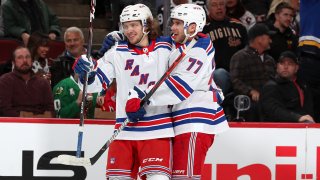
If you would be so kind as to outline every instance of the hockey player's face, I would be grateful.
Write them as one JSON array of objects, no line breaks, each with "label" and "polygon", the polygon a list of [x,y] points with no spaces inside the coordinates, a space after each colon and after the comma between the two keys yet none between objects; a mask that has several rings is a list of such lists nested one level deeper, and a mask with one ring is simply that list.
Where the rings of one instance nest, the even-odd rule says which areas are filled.
[{"label": "hockey player's face", "polygon": [[172,19],[171,24],[171,29],[172,39],[176,42],[183,42],[185,38],[184,29],[184,22],[180,20],[176,19]]},{"label": "hockey player's face", "polygon": [[143,29],[142,25],[140,21],[131,21],[127,22],[124,22],[123,24],[123,28],[124,34],[127,38],[131,44],[136,44],[140,42],[140,41],[143,36]]}]

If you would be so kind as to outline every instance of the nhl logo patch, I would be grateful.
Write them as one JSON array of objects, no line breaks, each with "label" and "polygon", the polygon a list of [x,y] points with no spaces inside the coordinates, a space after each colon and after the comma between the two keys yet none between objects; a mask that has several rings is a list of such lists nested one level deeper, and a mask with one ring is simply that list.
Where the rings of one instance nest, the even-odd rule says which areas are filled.
[{"label": "nhl logo patch", "polygon": [[143,52],[146,53],[148,53],[148,48],[143,48]]}]

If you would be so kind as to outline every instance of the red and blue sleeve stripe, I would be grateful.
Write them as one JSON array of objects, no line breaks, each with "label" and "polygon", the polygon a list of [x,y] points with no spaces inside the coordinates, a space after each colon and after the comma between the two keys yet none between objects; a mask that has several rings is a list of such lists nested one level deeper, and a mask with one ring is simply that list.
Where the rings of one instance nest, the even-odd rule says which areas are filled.
[{"label": "red and blue sleeve stripe", "polygon": [[106,83],[107,87],[109,87],[111,82],[110,81],[107,77],[102,71],[99,67],[97,70],[97,75],[99,79],[102,84]]},{"label": "red and blue sleeve stripe", "polygon": [[182,101],[186,99],[192,94],[194,90],[183,80],[180,77],[176,76],[172,76],[165,80],[165,82],[172,92]]},{"label": "red and blue sleeve stripe", "polygon": [[214,49],[213,45],[211,41],[207,49],[206,50],[206,51],[208,55],[208,56],[215,51],[215,47]]}]

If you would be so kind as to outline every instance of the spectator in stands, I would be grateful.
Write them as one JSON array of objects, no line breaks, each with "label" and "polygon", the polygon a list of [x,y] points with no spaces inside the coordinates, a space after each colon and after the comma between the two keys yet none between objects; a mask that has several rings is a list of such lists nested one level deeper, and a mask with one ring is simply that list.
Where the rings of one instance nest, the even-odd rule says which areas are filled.
[{"label": "spectator in stands", "polygon": [[308,84],[313,96],[315,119],[317,123],[320,123],[320,24],[318,20],[320,19],[320,15],[319,11],[320,5],[320,0],[300,0],[300,9],[301,25],[299,42],[300,60],[300,67],[298,73],[298,78],[304,80]]},{"label": "spectator in stands", "polygon": [[290,50],[296,53],[297,52],[298,40],[298,36],[294,33],[296,32],[291,29],[290,25],[293,19],[294,14],[294,10],[288,3],[284,2],[282,2],[276,7],[274,17],[275,17],[275,21],[270,24],[268,24],[269,29],[276,32],[271,38],[272,42],[270,46],[270,49],[268,53],[277,61],[281,53],[287,50]]},{"label": "spectator in stands", "polygon": [[245,8],[252,13],[255,17],[257,22],[262,22],[266,21],[267,14],[269,10],[270,4],[272,0],[243,0],[241,1]]},{"label": "spectator in stands", "polygon": [[241,1],[239,0],[226,0],[227,14],[228,17],[237,19],[245,26],[247,30],[253,26],[256,22],[256,20],[253,14],[245,9]]},{"label": "spectator in stands", "polygon": [[240,21],[233,19],[228,18],[226,15],[226,5],[225,0],[208,0],[207,5],[209,13],[209,23],[204,27],[203,32],[209,35],[212,41],[215,48],[216,52],[215,56],[216,68],[222,68],[229,72],[229,66],[232,55],[242,48],[244,48],[247,43],[247,32],[246,28],[242,25]]},{"label": "spectator in stands", "polygon": [[284,51],[280,56],[278,60],[277,67],[277,73],[275,79],[267,82],[263,89],[261,93],[261,100],[263,120],[265,121],[286,122],[303,122],[307,121],[314,122],[313,115],[313,105],[311,92],[310,92],[305,83],[297,80],[297,72],[299,67],[298,60],[297,56],[293,52],[289,51]]},{"label": "spectator in stands", "polygon": [[275,75],[275,66],[274,59],[269,55],[264,52],[269,49],[271,41],[270,37],[271,33],[267,27],[267,26],[261,23],[258,23],[251,28],[248,32],[249,45],[245,48],[239,51],[232,56],[230,64],[230,74],[235,94],[248,95],[251,99],[251,106],[249,110],[243,113],[244,118],[248,121],[260,121],[259,103],[261,90],[264,84],[271,78]]},{"label": "spectator in stands", "polygon": [[42,114],[47,115],[50,117],[53,117],[54,113],[52,92],[51,91],[50,84],[45,80],[34,75],[32,71],[32,60],[30,51],[24,47],[18,47],[13,53],[13,65],[14,67],[13,72],[6,73],[0,77],[0,115],[3,116],[16,117],[23,116],[24,113],[30,113],[35,116]]},{"label": "spectator in stands", "polygon": [[86,49],[84,46],[84,41],[85,43],[84,36],[82,30],[77,27],[70,27],[65,31],[64,35],[64,39],[65,45],[66,50],[65,51],[61,56],[54,60],[51,70],[51,84],[53,88],[58,82],[59,82],[63,79],[70,77],[70,76],[73,72],[73,71],[72,67],[75,60],[82,55],[86,53]]},{"label": "spectator in stands", "polygon": [[116,80],[114,80],[111,84],[109,88],[106,91],[104,95],[98,97],[97,99],[97,103],[100,107],[102,111],[111,112],[115,112],[116,110],[116,93],[117,89]]},{"label": "spectator in stands", "polygon": [[294,12],[294,16],[293,20],[290,25],[290,26],[295,32],[298,35],[300,31],[299,22],[300,24],[300,13],[299,15],[300,9],[300,5],[299,1],[301,0],[272,0],[269,11],[267,17],[268,21],[274,22],[275,18],[274,16],[276,7],[278,6],[278,4],[285,2],[287,3],[293,8]]},{"label": "spectator in stands", "polygon": [[[62,118],[78,118],[80,117],[80,113],[82,98],[82,94],[83,94],[77,83],[78,79],[78,75],[74,73],[71,74],[70,77],[66,78],[61,81],[53,88],[54,100],[54,106],[56,113],[57,117]],[[86,106],[84,110],[84,114],[86,118],[94,119],[94,113],[96,105],[97,93],[92,93],[94,94],[88,94],[87,97]]]},{"label": "spectator in stands", "polygon": [[42,0],[7,0],[3,5],[3,12],[4,28],[5,36],[15,38],[23,41],[27,46],[30,35],[34,32],[38,31],[48,35],[50,39],[54,40],[61,34],[60,28],[58,23],[58,19],[56,16]]},{"label": "spectator in stands", "polygon": [[203,32],[209,35],[213,43],[215,50],[215,57],[216,69],[214,72],[214,80],[219,87],[223,90],[224,94],[230,93],[231,89],[231,84],[229,74],[229,66],[232,55],[241,49],[244,48],[247,43],[247,32],[246,28],[242,25],[240,21],[235,19],[230,19],[226,14],[226,0],[208,0],[207,3],[208,14],[209,18],[208,19],[209,23],[204,26]]},{"label": "spectator in stands", "polygon": [[49,59],[47,58],[47,54],[50,49],[49,48],[49,37],[44,34],[37,32],[36,32],[31,35],[27,46],[31,53],[31,55],[33,59],[33,65],[32,69],[33,71],[36,75],[45,79],[50,83],[51,81],[51,74],[49,68]]}]

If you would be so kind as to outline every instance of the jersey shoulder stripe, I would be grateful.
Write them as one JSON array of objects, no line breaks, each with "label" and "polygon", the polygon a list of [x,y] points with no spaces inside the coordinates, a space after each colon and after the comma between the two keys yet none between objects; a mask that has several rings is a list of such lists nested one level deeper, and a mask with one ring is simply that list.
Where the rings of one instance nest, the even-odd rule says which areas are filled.
[{"label": "jersey shoulder stripe", "polygon": [[214,53],[214,48],[212,42],[209,37],[200,37],[194,47],[196,48],[200,48],[205,50],[208,55],[210,55],[213,51]]},{"label": "jersey shoulder stripe", "polygon": [[116,51],[125,52],[129,52],[133,55],[138,55],[133,49],[129,48],[128,43],[124,41],[123,42],[119,42],[119,43],[116,48]]},{"label": "jersey shoulder stripe", "polygon": [[172,46],[173,42],[171,38],[172,37],[166,36],[161,36],[157,38],[156,37],[155,50],[159,48],[164,48],[169,50],[170,51],[172,50]]},{"label": "jersey shoulder stripe", "polygon": [[170,52],[172,49],[172,44],[165,42],[156,42],[154,50],[156,50],[160,48],[164,48],[169,50]]},{"label": "jersey shoulder stripe", "polygon": [[214,49],[213,44],[210,40],[210,43],[207,49],[206,50],[208,56],[210,56],[214,51],[215,53],[215,47]]},{"label": "jersey shoulder stripe", "polygon": [[110,83],[110,81],[100,68],[97,69],[97,74],[99,79],[101,83],[106,83],[107,87],[109,87]]}]

